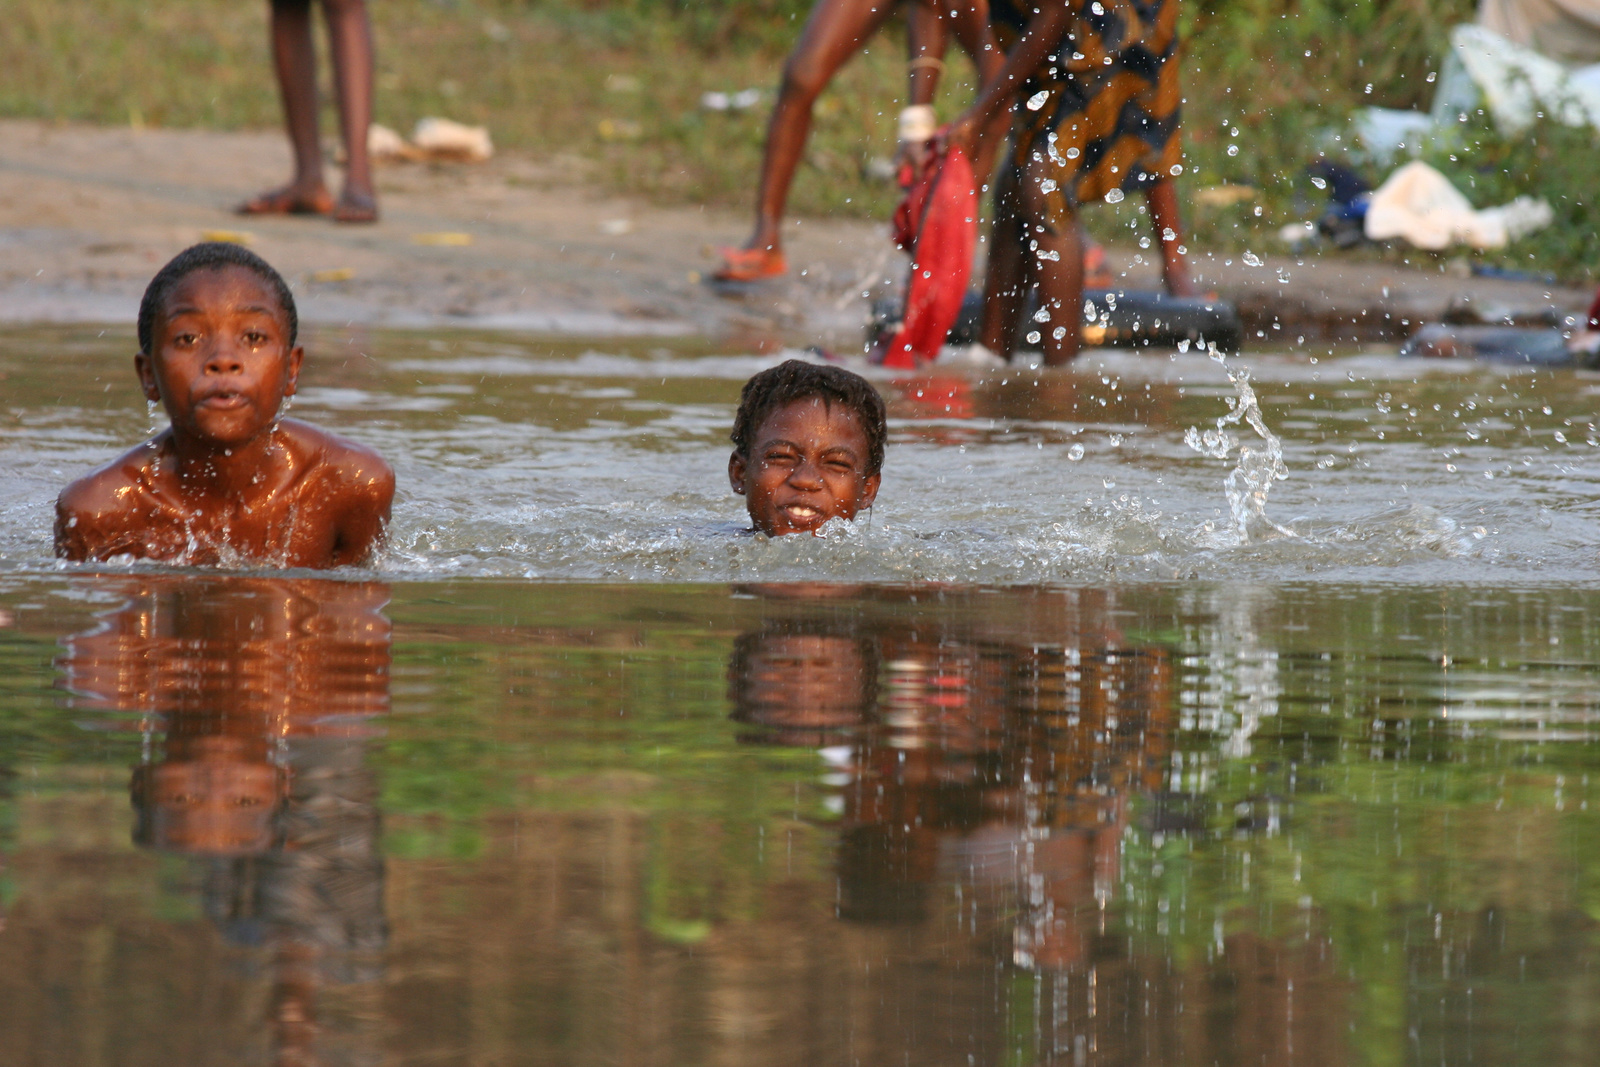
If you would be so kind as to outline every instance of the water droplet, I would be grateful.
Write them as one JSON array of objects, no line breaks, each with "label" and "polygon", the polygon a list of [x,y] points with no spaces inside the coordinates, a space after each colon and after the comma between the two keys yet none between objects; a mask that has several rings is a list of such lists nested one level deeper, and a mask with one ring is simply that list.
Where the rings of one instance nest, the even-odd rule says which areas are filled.
[{"label": "water droplet", "polygon": [[1237,156],[1239,152],[1239,148],[1238,145],[1229,145],[1226,154],[1231,157]]},{"label": "water droplet", "polygon": [[1126,196],[1121,189],[1113,189],[1107,192],[1104,199],[1107,203],[1114,204],[1121,203]]},{"label": "water droplet", "polygon": [[1263,261],[1252,252],[1247,251],[1243,256],[1243,262],[1248,265],[1257,267],[1262,265]]},{"label": "water droplet", "polygon": [[1026,335],[1026,341],[1030,344],[1036,344],[1040,342],[1042,338],[1041,332],[1034,330],[1028,332]]},{"label": "water droplet", "polygon": [[1083,459],[1085,452],[1085,447],[1080,443],[1074,443],[1068,450],[1068,459],[1075,462]]},{"label": "water droplet", "polygon": [[1026,107],[1031,111],[1039,111],[1045,104],[1048,101],[1049,95],[1048,91],[1040,90],[1031,96],[1026,103]]}]

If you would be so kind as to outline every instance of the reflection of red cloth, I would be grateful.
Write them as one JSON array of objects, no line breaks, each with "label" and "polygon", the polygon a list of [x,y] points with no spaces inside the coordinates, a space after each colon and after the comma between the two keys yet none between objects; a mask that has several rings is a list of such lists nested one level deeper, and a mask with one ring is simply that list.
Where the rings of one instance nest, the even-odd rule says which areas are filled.
[{"label": "reflection of red cloth", "polygon": [[899,246],[912,252],[912,273],[901,327],[885,351],[883,366],[905,369],[915,367],[918,359],[935,359],[959,313],[969,280],[977,234],[978,200],[971,164],[960,149],[952,148],[940,156],[932,156],[915,177],[894,216],[894,238]]}]

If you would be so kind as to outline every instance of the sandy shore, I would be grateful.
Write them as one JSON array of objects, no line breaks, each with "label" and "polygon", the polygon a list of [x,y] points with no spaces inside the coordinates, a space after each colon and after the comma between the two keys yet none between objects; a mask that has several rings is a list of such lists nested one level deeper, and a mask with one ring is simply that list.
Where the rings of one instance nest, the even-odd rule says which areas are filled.
[{"label": "sandy shore", "polygon": [[[0,322],[84,321],[132,325],[143,286],[162,261],[212,230],[246,231],[250,244],[290,278],[306,321],[404,327],[452,326],[598,335],[688,333],[846,346],[858,341],[868,308],[862,293],[903,271],[903,257],[889,249],[882,224],[802,219],[791,228],[791,277],[735,298],[713,292],[700,278],[713,264],[712,247],[741,239],[748,223],[742,215],[691,208],[665,208],[598,194],[587,184],[581,160],[542,160],[507,152],[485,165],[394,165],[378,171],[383,220],[374,226],[340,226],[319,218],[239,218],[230,205],[282,180],[289,170],[288,145],[276,131],[229,133],[94,127],[7,120],[0,123]],[[1403,335],[1412,323],[1437,316],[1454,298],[1469,297],[1483,306],[1518,309],[1587,307],[1589,293],[1532,283],[1470,277],[1357,262],[1331,253],[1310,257],[1266,256],[1258,267],[1229,256],[1196,255],[1200,284],[1240,303],[1253,334],[1373,340]],[[1156,270],[1130,252],[1112,252],[1112,264],[1132,285],[1155,286]]]}]

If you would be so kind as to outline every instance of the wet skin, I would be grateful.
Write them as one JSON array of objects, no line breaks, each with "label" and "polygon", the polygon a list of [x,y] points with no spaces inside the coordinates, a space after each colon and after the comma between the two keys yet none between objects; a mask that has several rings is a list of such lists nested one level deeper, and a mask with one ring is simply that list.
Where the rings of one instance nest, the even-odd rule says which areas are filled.
[{"label": "wet skin", "polygon": [[869,441],[854,411],[818,398],[806,398],[772,412],[757,430],[748,457],[734,451],[729,462],[729,479],[735,492],[745,496],[753,528],[770,536],[814,532],[833,518],[853,519],[860,509],[873,505],[882,475],[868,472]]},{"label": "wet skin", "polygon": [[294,393],[304,350],[289,343],[287,321],[272,289],[251,271],[231,266],[194,272],[175,286],[155,324],[151,353],[138,353],[134,364],[147,399],[163,403],[172,427],[67,487],[57,501],[56,554],[76,561],[124,556],[202,565],[232,560],[281,566],[323,568],[363,562],[371,553],[388,520],[395,482],[389,466],[372,451],[297,420],[278,419],[283,400]]}]

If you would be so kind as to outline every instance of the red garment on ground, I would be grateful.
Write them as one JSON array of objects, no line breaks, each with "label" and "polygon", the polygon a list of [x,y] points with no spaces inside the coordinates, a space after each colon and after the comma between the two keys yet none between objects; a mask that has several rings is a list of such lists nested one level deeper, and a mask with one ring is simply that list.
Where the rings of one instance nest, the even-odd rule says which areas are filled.
[{"label": "red garment on ground", "polygon": [[953,148],[930,158],[915,177],[894,216],[894,240],[912,254],[912,272],[901,326],[884,352],[883,366],[901,369],[914,368],[919,360],[935,359],[957,317],[967,289],[977,237],[978,199],[971,164],[961,150]]}]

